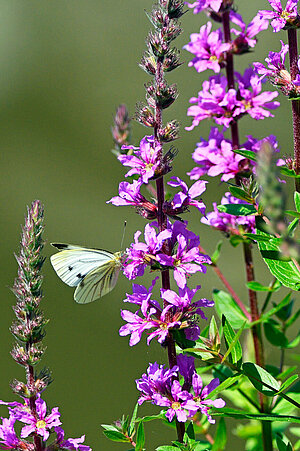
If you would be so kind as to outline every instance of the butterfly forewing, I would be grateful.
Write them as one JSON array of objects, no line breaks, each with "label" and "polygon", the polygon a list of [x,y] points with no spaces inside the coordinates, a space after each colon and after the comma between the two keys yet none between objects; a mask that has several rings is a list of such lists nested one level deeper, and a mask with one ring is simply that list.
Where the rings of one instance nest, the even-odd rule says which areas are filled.
[{"label": "butterfly forewing", "polygon": [[51,256],[50,258],[52,265],[56,272],[63,282],[70,286],[78,286],[87,274],[110,261],[111,261],[114,256],[112,253],[105,251],[93,249],[89,249],[78,246],[70,245],[54,245],[59,249],[63,249],[62,251]]}]

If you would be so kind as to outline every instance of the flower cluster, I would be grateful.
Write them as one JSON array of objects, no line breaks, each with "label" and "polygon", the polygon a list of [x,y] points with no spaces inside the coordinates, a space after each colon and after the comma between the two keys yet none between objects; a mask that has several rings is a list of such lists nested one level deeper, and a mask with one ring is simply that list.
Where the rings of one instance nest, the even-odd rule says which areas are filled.
[{"label": "flower cluster", "polygon": [[258,120],[273,116],[269,110],[277,109],[280,103],[272,100],[278,96],[278,92],[272,92],[268,91],[262,92],[262,84],[258,75],[254,73],[253,69],[247,68],[243,76],[237,73],[236,81],[238,85],[238,90],[232,88],[227,90],[227,78],[221,75],[213,76],[208,80],[203,82],[202,89],[198,94],[198,97],[192,97],[189,103],[197,104],[188,108],[187,115],[193,117],[192,125],[185,129],[191,130],[198,126],[200,122],[206,119],[213,119],[216,124],[224,126],[228,128],[232,122],[237,121],[247,114],[254,119]]},{"label": "flower cluster", "polygon": [[[220,398],[213,400],[208,398],[209,394],[219,385],[219,379],[214,379],[204,388],[202,380],[195,370],[193,358],[180,355],[178,358],[178,365],[170,369],[164,368],[164,365],[150,364],[147,370],[140,379],[136,380],[137,387],[141,394],[138,402],[141,404],[146,401],[159,406],[166,408],[165,414],[170,423],[176,417],[179,422],[186,422],[188,418],[191,418],[199,412],[206,415],[210,423],[215,423],[208,411],[209,407],[224,408],[225,402]],[[178,380],[179,374],[183,376],[184,382],[189,381],[193,392],[185,390]]]},{"label": "flower cluster", "polygon": [[259,12],[260,17],[271,21],[271,25],[274,32],[278,32],[282,29],[286,29],[291,27],[295,27],[299,26],[299,17],[297,12],[297,8],[298,0],[287,0],[285,9],[283,9],[282,5],[280,0],[268,0],[270,5],[273,11],[261,10]]},{"label": "flower cluster", "polygon": [[[64,432],[61,427],[60,414],[57,407],[53,408],[49,414],[45,401],[38,395],[35,401],[35,414],[33,415],[29,399],[24,398],[24,403],[14,402],[6,402],[0,401],[0,403],[9,406],[9,418],[3,418],[0,427],[0,449],[19,449],[33,451],[36,449],[34,445],[26,440],[30,436],[34,434],[40,436],[45,446],[51,432],[56,434],[56,439],[48,446],[42,448],[48,450],[61,449],[85,451],[91,451],[90,447],[82,444],[85,439],[85,435],[77,439],[64,440]],[[17,420],[21,425],[20,439],[15,431],[15,424]]]},{"label": "flower cluster", "polygon": [[[213,203],[214,211],[207,213],[206,218],[201,218],[201,222],[205,224],[215,228],[223,232],[228,236],[233,235],[241,235],[244,233],[255,233],[255,217],[251,215],[249,216],[235,216],[224,212],[220,212],[217,207],[217,203]],[[246,202],[236,198],[227,191],[221,200],[221,205],[234,204],[247,204]]]}]

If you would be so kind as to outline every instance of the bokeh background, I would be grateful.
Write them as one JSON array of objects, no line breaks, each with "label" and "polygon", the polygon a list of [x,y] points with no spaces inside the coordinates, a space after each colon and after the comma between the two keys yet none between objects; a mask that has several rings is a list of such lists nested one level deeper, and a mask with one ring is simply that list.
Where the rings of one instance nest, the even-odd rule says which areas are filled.
[{"label": "bokeh background", "polygon": [[[1,308],[0,323],[1,361],[0,393],[3,400],[15,399],[9,387],[10,379],[24,377],[22,368],[16,366],[9,354],[13,341],[8,329],[13,317],[14,297],[10,290],[17,270],[14,254],[18,249],[20,230],[27,204],[38,197],[45,205],[45,253],[48,257],[54,252],[49,243],[55,241],[86,245],[115,251],[119,250],[125,219],[127,223],[125,246],[129,246],[135,229],[144,227],[144,221],[129,208],[117,208],[106,203],[117,191],[118,183],[124,179],[124,170],[111,152],[112,144],[110,129],[113,115],[118,104],[126,103],[133,115],[136,102],[144,99],[143,84],[150,79],[137,65],[145,47],[145,37],[150,26],[143,10],[151,10],[152,0],[50,0],[0,0],[0,68],[1,192]],[[144,340],[134,348],[129,348],[128,339],[119,337],[118,330],[121,325],[120,310],[125,292],[131,289],[129,281],[121,276],[117,287],[109,296],[89,305],[77,305],[73,300],[73,291],[58,279],[47,258],[44,268],[44,300],[42,307],[50,320],[45,341],[48,349],[43,363],[52,369],[54,381],[45,394],[49,406],[59,406],[67,436],[77,437],[85,433],[87,443],[95,450],[123,449],[122,445],[110,443],[101,433],[100,423],[109,423],[132,411],[137,398],[135,380],[146,370],[149,361],[165,362],[165,353],[155,342],[148,348]],[[191,123],[186,114],[189,98],[197,93],[204,78],[211,74],[197,74],[195,69],[186,67],[191,55],[182,50],[183,66],[170,74],[168,80],[177,83],[180,93],[178,101],[167,112],[165,119],[177,119],[182,123],[181,138],[176,144],[180,152],[174,163],[174,174],[187,179],[185,173],[193,167],[191,155],[199,136],[208,137],[209,124],[204,124],[190,133],[183,128]],[[283,106],[276,112],[276,119],[260,121],[245,119],[241,122],[241,136],[248,134],[261,138],[271,133],[277,134],[283,154],[291,153],[292,137],[288,102],[281,97]],[[244,273],[240,263],[241,248],[234,249],[225,243],[220,265],[238,293],[245,299]],[[252,59],[262,61],[269,50],[280,51],[279,37],[285,39],[283,31],[280,36],[268,31],[261,34],[254,54],[240,56],[237,68],[244,69]],[[147,449],[151,450],[160,444],[166,444],[174,438],[173,431],[156,423],[148,423],[147,428]],[[198,212],[189,214],[192,228],[200,233],[203,246],[211,253],[221,236],[200,224]],[[188,41],[190,33],[197,32],[205,20],[205,15],[193,15],[191,11],[182,18],[184,34],[175,42],[180,49]],[[239,11],[249,22],[260,8],[267,6],[267,1],[237,1]],[[223,288],[209,269],[207,275],[194,277],[194,282],[203,284],[202,296],[211,297],[212,287]],[[204,199],[210,209],[213,200],[219,201],[226,187],[210,180]],[[270,276],[256,254],[256,273],[258,282],[269,282]],[[138,124],[133,124],[133,141],[137,145],[142,135],[150,132]],[[278,364],[279,357],[269,344],[266,350],[270,361]],[[242,442],[232,436],[227,446],[242,446]],[[140,413],[156,412],[153,407],[144,407]],[[7,415],[3,406],[1,416]]]}]

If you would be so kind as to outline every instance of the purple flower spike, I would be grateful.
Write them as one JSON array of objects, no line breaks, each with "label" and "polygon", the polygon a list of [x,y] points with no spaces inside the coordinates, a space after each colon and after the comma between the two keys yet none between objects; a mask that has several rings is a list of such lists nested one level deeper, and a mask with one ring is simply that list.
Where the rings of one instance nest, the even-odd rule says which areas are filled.
[{"label": "purple flower spike", "polygon": [[297,6],[298,0],[287,0],[286,7],[287,8],[283,9],[280,0],[268,0],[270,5],[274,11],[260,10],[258,14],[265,19],[272,20],[271,23],[274,32],[277,32],[286,27],[294,23],[298,19]]},{"label": "purple flower spike", "polygon": [[126,175],[126,177],[136,174],[140,175],[141,182],[147,184],[152,177],[153,179],[155,172],[159,167],[161,162],[160,161],[161,152],[162,150],[161,145],[155,145],[155,141],[153,136],[145,136],[140,142],[140,147],[138,148],[131,146],[122,146],[122,150],[133,150],[134,155],[120,155],[118,158],[121,163],[125,166],[132,167]]},{"label": "purple flower spike", "polygon": [[159,365],[156,362],[152,364],[150,363],[146,373],[144,373],[140,379],[136,380],[137,389],[142,393],[138,401],[140,405],[146,401],[150,401],[154,404],[156,404],[155,400],[157,396],[167,396],[171,393],[172,380],[177,377],[178,366],[176,366],[171,369],[163,367],[165,365]]},{"label": "purple flower spike", "polygon": [[187,206],[195,206],[204,216],[205,212],[205,205],[202,201],[194,200],[198,197],[206,190],[206,185],[207,181],[199,181],[193,184],[189,189],[184,181],[177,177],[171,177],[171,181],[167,183],[173,187],[177,187],[181,188],[181,192],[175,195],[173,199],[170,203],[176,214],[180,213],[182,209],[183,211],[189,207]]},{"label": "purple flower spike", "polygon": [[223,43],[223,37],[221,29],[211,32],[212,25],[210,21],[207,24],[202,26],[199,33],[193,33],[190,37],[191,41],[186,45],[183,48],[196,56],[189,64],[189,67],[194,66],[199,73],[207,69],[212,69],[215,73],[219,73],[221,68],[224,67],[225,52],[229,51],[232,45],[228,43]]}]

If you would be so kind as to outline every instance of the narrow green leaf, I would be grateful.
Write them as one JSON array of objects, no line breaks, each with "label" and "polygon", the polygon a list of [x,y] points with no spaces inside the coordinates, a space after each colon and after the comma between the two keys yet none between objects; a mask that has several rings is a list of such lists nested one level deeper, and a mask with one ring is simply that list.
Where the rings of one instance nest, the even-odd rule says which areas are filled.
[{"label": "narrow green leaf", "polygon": [[135,451],[142,451],[144,447],[145,443],[145,439],[144,426],[143,422],[140,422],[138,425],[137,429],[136,438],[136,442]]},{"label": "narrow green leaf", "polygon": [[128,432],[129,436],[131,436],[135,427],[135,423],[137,415],[139,405],[140,404],[136,403],[131,419],[129,428]]},{"label": "narrow green leaf", "polygon": [[232,376],[228,378],[219,384],[219,386],[214,389],[209,395],[209,397],[213,399],[215,397],[221,392],[227,389],[236,383],[241,377],[241,375],[239,374],[235,376]]},{"label": "narrow green leaf", "polygon": [[229,186],[230,193],[235,197],[239,199],[243,200],[247,202],[252,203],[253,201],[252,197],[244,190],[242,188],[235,186]]},{"label": "narrow green leaf", "polygon": [[222,321],[226,343],[228,348],[223,358],[221,363],[225,362],[229,355],[231,355],[233,364],[237,364],[238,366],[242,359],[242,348],[239,342],[239,338],[247,323],[247,321],[245,321],[239,330],[235,333],[226,319],[224,315],[223,317],[225,319],[224,323],[222,319]]},{"label": "narrow green leaf", "polygon": [[288,344],[288,340],[284,333],[274,324],[270,322],[266,322],[265,324],[264,322],[264,329],[265,335],[268,341],[275,346],[282,348],[286,348]]},{"label": "narrow green leaf", "polygon": [[285,370],[279,374],[278,373],[277,379],[281,380],[282,381],[283,381],[288,377],[296,370],[297,370],[297,366],[293,366],[291,367],[290,367]]},{"label": "narrow green leaf", "polygon": [[300,308],[294,315],[290,317],[288,321],[286,323],[286,327],[290,327],[298,318],[300,314]]},{"label": "narrow green leaf", "polygon": [[155,420],[165,419],[165,414],[163,411],[156,415],[152,415],[143,417],[140,417],[136,419],[136,423],[143,422],[147,422]]},{"label": "narrow green leaf", "polygon": [[239,329],[244,323],[244,322],[248,320],[240,308],[235,302],[233,298],[227,293],[221,290],[216,290],[216,288],[213,292],[213,299],[215,303],[215,309],[220,319],[222,318],[222,314],[226,311],[226,317],[234,329]]},{"label": "narrow green leaf", "polygon": [[[278,381],[269,373],[263,368],[251,362],[247,362],[242,365],[243,372],[258,391],[268,396],[274,396],[280,388]],[[267,384],[270,388],[267,387],[263,384]]]},{"label": "narrow green leaf", "polygon": [[[300,291],[300,274],[298,270],[292,261],[287,261],[285,262],[271,259],[265,256],[263,256],[265,262],[269,268],[270,271],[283,285],[296,291]],[[259,249],[261,253],[266,252],[280,252],[277,246],[269,242],[263,242],[259,241],[258,244]],[[258,235],[266,236],[266,234],[258,229],[257,230]]]},{"label": "narrow green leaf", "polygon": [[271,309],[266,313],[262,315],[259,321],[260,322],[264,322],[266,321],[272,316],[288,305],[290,302],[291,293],[288,293],[288,295],[284,297],[284,299],[276,306]]},{"label": "narrow green leaf", "polygon": [[298,219],[300,218],[300,212],[295,211],[291,210],[287,210],[286,209],[285,214],[288,215],[292,216]]},{"label": "narrow green leaf", "polygon": [[166,445],[164,446],[158,446],[160,447],[156,448],[156,451],[178,451],[178,447],[170,446],[171,445]]},{"label": "narrow green leaf", "polygon": [[279,392],[281,392],[285,390],[291,385],[298,379],[298,375],[296,374],[294,375],[293,375],[287,379],[287,380],[283,382],[280,388]]},{"label": "narrow green leaf", "polygon": [[252,414],[242,410],[227,408],[226,407],[217,409],[212,407],[210,410],[210,414],[214,416],[233,417],[233,418],[248,419],[263,421],[275,421],[292,423],[296,423],[300,424],[300,417],[288,415],[261,414]]},{"label": "narrow green leaf", "polygon": [[217,207],[219,211],[225,213],[237,216],[244,216],[253,215],[257,214],[257,211],[253,205],[243,204],[225,204],[221,205],[218,205]]},{"label": "narrow green leaf", "polygon": [[278,448],[279,451],[293,451],[293,448],[290,442],[286,436],[280,433],[277,433],[275,437]]},{"label": "narrow green leaf", "polygon": [[288,343],[287,348],[289,349],[297,347],[300,341],[300,332],[295,339]]},{"label": "narrow green leaf", "polygon": [[253,281],[247,283],[246,286],[253,291],[258,291],[271,292],[279,290],[277,289],[279,288],[275,288],[275,289],[270,286],[263,286],[261,283]]},{"label": "narrow green leaf", "polygon": [[252,161],[257,161],[257,154],[255,152],[247,150],[235,149],[232,150],[232,151],[237,154],[241,155],[248,159]]},{"label": "narrow green leaf", "polygon": [[300,192],[299,194],[296,190],[294,193],[294,201],[297,212],[300,212]]},{"label": "narrow green leaf", "polygon": [[218,424],[217,430],[214,439],[214,443],[212,447],[212,451],[220,451],[224,450],[227,442],[227,438],[226,427],[224,418],[221,418]]},{"label": "narrow green leaf", "polygon": [[213,265],[216,265],[219,259],[223,242],[221,239],[217,244],[216,248],[214,252],[211,256],[211,260]]},{"label": "narrow green leaf", "polygon": [[280,173],[283,175],[294,178],[300,178],[300,175],[297,175],[295,171],[286,167],[282,166],[281,168],[280,166]]},{"label": "narrow green leaf", "polygon": [[299,219],[295,218],[289,225],[287,229],[287,232],[289,236],[293,235],[294,230],[295,230],[299,223]]},{"label": "narrow green leaf", "polygon": [[273,237],[271,235],[261,236],[257,234],[251,233],[244,233],[243,236],[251,239],[258,242],[259,241],[264,241],[269,242]]},{"label": "narrow green leaf", "polygon": [[103,431],[104,435],[110,440],[117,442],[127,443],[130,442],[129,438],[125,437],[122,433],[114,431],[110,431],[106,430],[108,431]]}]

